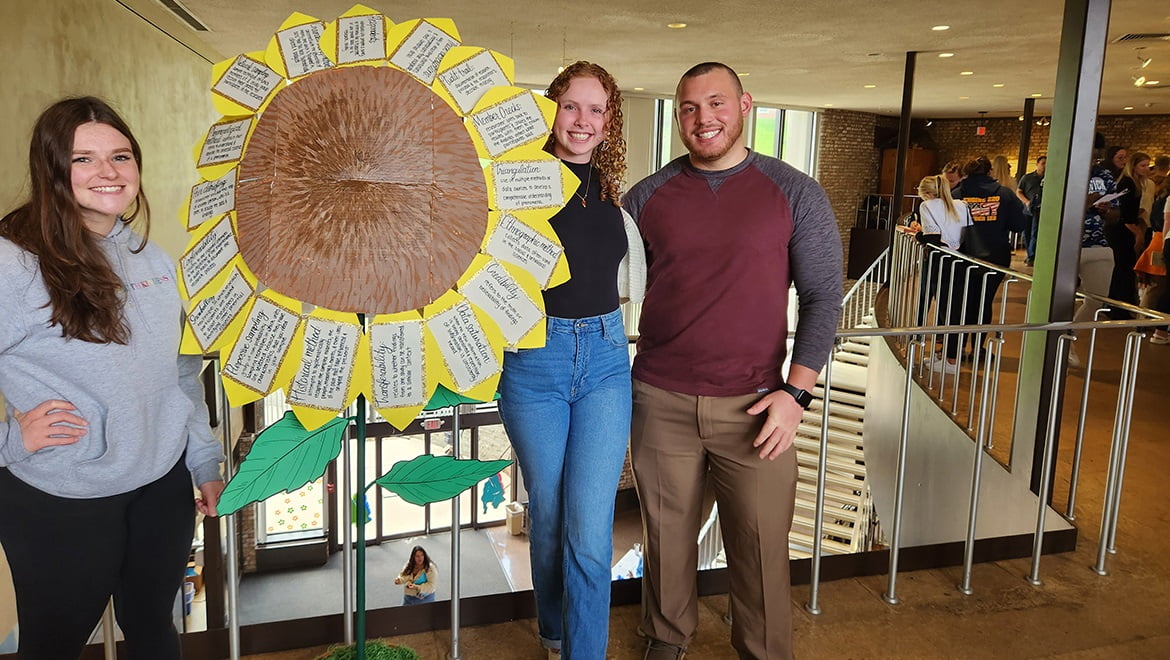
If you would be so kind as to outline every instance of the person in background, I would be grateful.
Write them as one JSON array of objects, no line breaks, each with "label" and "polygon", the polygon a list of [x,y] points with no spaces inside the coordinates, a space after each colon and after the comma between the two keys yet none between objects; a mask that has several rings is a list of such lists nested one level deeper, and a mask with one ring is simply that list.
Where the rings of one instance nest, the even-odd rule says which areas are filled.
[{"label": "person in background", "polygon": [[[1001,184],[990,176],[993,163],[984,156],[980,156],[966,165],[964,169],[966,176],[952,194],[968,206],[972,216],[972,226],[967,230],[968,238],[964,253],[974,258],[1005,268],[1011,267],[1011,255],[1010,232],[1022,232],[1026,225],[1022,203],[1013,190]],[[1003,272],[997,271],[984,279],[982,268],[973,266],[967,269],[966,278],[956,274],[956,287],[964,286],[968,288],[966,309],[961,305],[951,305],[952,314],[950,324],[986,324],[991,322],[995,296],[1004,277]],[[934,361],[934,368],[949,374],[958,374],[957,359],[965,347],[959,347],[958,335],[947,335],[945,346],[945,360]],[[982,333],[969,333],[963,341],[982,342]],[[962,288],[957,288],[951,293],[962,299]],[[980,300],[984,306],[980,311]]]},{"label": "person in background", "polygon": [[[1170,242],[1168,234],[1170,230],[1170,178],[1164,178],[1156,194],[1151,221],[1156,236],[1162,236],[1162,245],[1160,253],[1148,250],[1151,263],[1165,272],[1167,263],[1170,263]],[[1165,314],[1170,314],[1170,277],[1163,274],[1160,287],[1151,286],[1147,291],[1149,297],[1143,297],[1142,307],[1148,307]],[[1149,340],[1153,344],[1170,344],[1170,337],[1165,326],[1154,331]]]},{"label": "person in background", "polygon": [[539,636],[550,658],[561,654],[573,660],[603,660],[608,638],[614,502],[628,443],[631,403],[629,346],[619,305],[623,296],[639,303],[644,287],[645,258],[636,227],[619,205],[619,189],[626,169],[621,94],[614,78],[598,64],[576,61],[551,81],[546,95],[558,104],[546,150],[559,158],[581,181],[567,205],[550,220],[563,245],[572,275],[568,282],[543,292],[548,323],[545,347],[506,353],[500,384],[500,415],[519,462],[530,499],[530,549]]},{"label": "person in background", "polygon": [[[922,178],[918,186],[919,197],[924,201],[919,205],[918,214],[921,222],[911,223],[910,229],[917,232],[918,241],[930,245],[941,244],[953,250],[959,250],[966,231],[971,224],[971,214],[965,203],[953,199],[945,178],[941,174]],[[930,324],[937,325],[944,323],[947,316],[945,312],[950,291],[945,287],[938,286],[944,277],[943,261],[927,252],[924,256],[922,275],[922,286],[919,297],[918,325],[925,325],[929,307],[937,291],[939,298],[935,314],[930,319]]]},{"label": "person in background", "polygon": [[[698,626],[697,537],[703,518],[703,490],[712,486],[719,509],[730,580],[731,643],[741,658],[777,660],[793,656],[788,540],[794,509],[797,473],[795,434],[835,338],[842,296],[842,247],[832,208],[820,184],[782,161],[745,148],[744,119],[752,110],[752,100],[733,69],[719,62],[704,62],[684,73],[674,93],[678,134],[688,151],[633,187],[622,204],[636,219],[646,245],[648,272],[634,372],[634,410],[630,444],[645,533],[641,630],[648,639],[645,660],[681,659]],[[799,300],[799,319],[787,373],[789,289],[794,283]]]},{"label": "person in background", "polygon": [[963,178],[962,169],[962,162],[953,160],[946,163],[941,170],[940,175],[944,177],[951,189],[955,188]]},{"label": "person in background", "polygon": [[1035,170],[1024,175],[1019,182],[1017,194],[1025,205],[1026,213],[1029,217],[1029,227],[1027,231],[1028,238],[1027,243],[1025,265],[1030,266],[1034,265],[1036,245],[1040,218],[1043,183],[1046,167],[1046,155],[1037,157]]},{"label": "person in background", "polygon": [[[1118,212],[1110,203],[1097,203],[1101,197],[1114,192],[1114,180],[1106,167],[1096,165],[1091,168],[1083,225],[1081,249],[1079,255],[1079,289],[1087,294],[1075,312],[1072,321],[1079,322],[1095,320],[1097,310],[1104,305],[1100,298],[1106,296],[1114,269],[1113,252],[1106,238],[1106,216]],[[1081,368],[1082,362],[1074,346],[1070,344],[1068,358],[1069,367]]]},{"label": "person in background", "polygon": [[1099,165],[1110,174],[1115,182],[1120,177],[1129,157],[1129,153],[1125,147],[1115,145],[1108,147],[1105,151],[1104,158],[1100,161]]},{"label": "person in background", "polygon": [[[200,379],[202,357],[179,355],[183,310],[171,258],[149,240],[149,206],[140,185],[141,149],[123,119],[102,99],[86,97],[65,99],[48,107],[36,121],[29,150],[30,194],[28,201],[0,219],[0,388],[6,407],[0,435],[0,539],[11,567],[19,628],[19,657],[25,660],[78,658],[112,595],[115,613],[132,658],[179,659],[180,645],[172,614],[191,550],[196,510],[213,517],[224,484],[219,470],[224,456],[211,431]],[[143,235],[130,230],[137,220]]]},{"label": "person in background", "polygon": [[437,584],[437,567],[422,546],[414,546],[411,555],[403,569],[395,579],[394,584],[403,586],[404,593],[402,605],[415,605],[434,601]]},{"label": "person in background", "polygon": [[[1124,193],[1117,201],[1121,222],[1106,224],[1106,236],[1114,255],[1114,268],[1109,290],[1109,298],[1135,305],[1138,300],[1134,269],[1138,256],[1145,250],[1146,230],[1148,224],[1147,211],[1140,206],[1141,197],[1147,183],[1150,163],[1149,155],[1135,151],[1128,159],[1115,188],[1117,193]],[[1124,310],[1111,310],[1111,318],[1130,318],[1130,313]]]},{"label": "person in background", "polygon": [[1153,168],[1150,177],[1156,187],[1160,188],[1170,172],[1170,156],[1163,155],[1155,158]]}]

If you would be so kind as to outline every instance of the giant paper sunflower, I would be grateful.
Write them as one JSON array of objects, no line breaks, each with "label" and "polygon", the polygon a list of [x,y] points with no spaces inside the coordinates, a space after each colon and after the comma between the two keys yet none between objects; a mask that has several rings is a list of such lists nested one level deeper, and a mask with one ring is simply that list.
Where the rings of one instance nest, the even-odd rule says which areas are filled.
[{"label": "giant paper sunflower", "polygon": [[200,178],[181,214],[192,239],[180,261],[180,286],[190,308],[183,344],[184,353],[221,353],[224,389],[237,407],[283,388],[297,418],[308,429],[321,427],[363,392],[376,410],[401,430],[424,407],[439,385],[478,401],[490,398],[497,386],[504,348],[543,346],[546,331],[541,290],[569,278],[563,249],[548,221],[571,196],[578,182],[566,166],[542,150],[556,109],[551,101],[513,85],[513,62],[495,51],[463,45],[450,19],[417,19],[398,24],[360,4],[329,23],[296,12],[285,21],[264,50],[243,54],[213,66],[211,90],[216,109],[223,115],[193,150]]}]

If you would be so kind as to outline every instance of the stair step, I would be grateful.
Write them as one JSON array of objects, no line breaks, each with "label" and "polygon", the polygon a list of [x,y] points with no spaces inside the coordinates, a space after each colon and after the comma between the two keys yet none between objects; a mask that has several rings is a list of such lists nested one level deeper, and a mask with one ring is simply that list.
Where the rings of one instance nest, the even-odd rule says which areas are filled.
[{"label": "stair step", "polygon": [[[864,481],[855,477],[860,476],[864,476],[864,473],[859,475],[851,473],[847,476],[838,472],[826,470],[826,489],[835,489],[844,488],[847,492],[856,491],[860,491],[864,485]],[[816,484],[817,471],[815,466],[809,467],[798,463],[798,480],[802,480],[807,483]]]},{"label": "stair step", "polygon": [[[855,405],[849,402],[837,400],[837,396],[834,396],[831,403],[830,410],[830,416],[838,416],[847,418],[860,419],[864,418],[865,414],[865,410],[863,406]],[[815,396],[809,408],[809,412],[815,412],[819,419],[823,404],[823,399]]]},{"label": "stair step", "polygon": [[[833,390],[841,389],[857,393],[864,393],[867,385],[868,373],[866,367],[852,364],[835,362],[833,366]],[[823,384],[824,380],[823,370],[818,376],[817,384]]]},{"label": "stair step", "polygon": [[865,367],[868,365],[868,356],[863,354],[848,352],[839,352],[834,355],[835,364],[833,369],[837,370],[838,365],[845,364],[855,365]]},{"label": "stair step", "polygon": [[[858,419],[853,419],[837,416],[830,414],[829,419],[829,428],[854,433],[858,435],[862,434],[864,430],[864,423]],[[801,426],[810,425],[816,428],[818,433],[824,415],[819,412],[805,411],[802,416],[802,422]]]},{"label": "stair step", "polygon": [[[864,408],[865,404],[865,397],[864,393],[849,392],[843,389],[838,386],[834,386],[830,399],[835,404],[839,402],[848,404],[857,407]],[[824,396],[823,379],[819,379],[818,384],[811,392],[816,399],[823,400]]]},{"label": "stair step", "polygon": [[[840,443],[852,446],[853,445],[860,446],[863,442],[863,437],[858,433],[847,430],[841,430],[830,425],[828,432],[828,437],[831,443]],[[798,434],[819,440],[822,430],[819,424],[813,424],[803,423],[798,426]]]},{"label": "stair step", "polygon": [[[833,506],[838,506],[842,507],[846,506],[861,507],[862,496],[859,492],[849,491],[842,489],[832,489],[827,487],[825,491],[825,497],[826,507]],[[810,502],[815,502],[816,487],[815,483],[798,482],[797,487],[797,495],[798,501],[803,498]]]},{"label": "stair step", "polygon": [[[830,442],[828,443],[827,452],[830,456],[835,456],[854,461],[861,465],[864,465],[864,452],[860,448],[841,445]],[[815,462],[819,453],[820,443],[819,438],[809,438],[798,436],[794,443],[801,452],[810,455]]]}]

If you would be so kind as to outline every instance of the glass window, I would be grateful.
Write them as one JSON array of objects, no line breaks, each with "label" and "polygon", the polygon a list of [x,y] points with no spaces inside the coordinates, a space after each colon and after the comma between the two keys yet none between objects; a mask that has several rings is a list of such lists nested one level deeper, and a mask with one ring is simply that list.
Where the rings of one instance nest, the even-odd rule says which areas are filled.
[{"label": "glass window", "polygon": [[754,127],[752,145],[752,149],[757,152],[768,156],[777,157],[778,153],[779,136],[783,111],[777,108],[756,106],[754,116]]},{"label": "glass window", "polygon": [[790,110],[784,110],[783,119],[782,144],[780,155],[781,159],[800,170],[806,174],[812,175],[815,163],[815,143],[816,113],[812,111]]},{"label": "glass window", "polygon": [[673,132],[673,99],[658,99],[655,133],[655,170],[660,169],[672,160],[671,148]]}]

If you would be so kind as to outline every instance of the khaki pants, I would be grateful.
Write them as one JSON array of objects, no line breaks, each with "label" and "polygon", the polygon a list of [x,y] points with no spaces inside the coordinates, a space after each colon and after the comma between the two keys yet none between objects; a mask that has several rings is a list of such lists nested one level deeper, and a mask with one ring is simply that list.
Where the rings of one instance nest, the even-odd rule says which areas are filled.
[{"label": "khaki pants", "polygon": [[795,448],[787,451],[774,461],[761,460],[751,442],[763,424],[763,416],[747,416],[746,409],[763,395],[712,397],[686,395],[665,390],[634,380],[631,443],[632,460],[645,529],[642,630],[652,639],[685,648],[692,638],[698,623],[697,578],[697,535],[707,512],[702,510],[703,489],[709,478],[716,495],[728,562],[733,643],[741,658],[774,660],[792,658],[788,536],[793,514],[797,472]]}]

